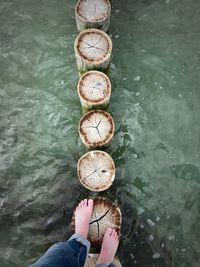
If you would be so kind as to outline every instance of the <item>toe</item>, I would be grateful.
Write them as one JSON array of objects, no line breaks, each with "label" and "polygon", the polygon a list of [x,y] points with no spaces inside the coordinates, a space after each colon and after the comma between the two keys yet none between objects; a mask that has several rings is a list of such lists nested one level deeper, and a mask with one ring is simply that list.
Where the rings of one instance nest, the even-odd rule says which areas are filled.
[{"label": "toe", "polygon": [[115,239],[118,240],[118,234],[115,230]]},{"label": "toe", "polygon": [[87,203],[88,203],[88,206],[93,207],[93,199],[89,199]]},{"label": "toe", "polygon": [[87,199],[84,199],[83,204],[84,207],[87,207]]},{"label": "toe", "polygon": [[85,205],[85,200],[86,199],[82,200],[82,209]]},{"label": "toe", "polygon": [[83,199],[80,203],[80,208],[82,208],[84,204],[84,200]]},{"label": "toe", "polygon": [[115,231],[116,233],[115,229],[112,229],[111,236],[114,237],[115,237]]},{"label": "toe", "polygon": [[76,210],[79,210],[81,206],[81,202],[80,201],[76,208]]},{"label": "toe", "polygon": [[115,240],[118,240],[118,234],[116,230],[114,228],[111,235]]},{"label": "toe", "polygon": [[112,228],[108,227],[105,233],[106,235],[111,236],[112,232]]}]

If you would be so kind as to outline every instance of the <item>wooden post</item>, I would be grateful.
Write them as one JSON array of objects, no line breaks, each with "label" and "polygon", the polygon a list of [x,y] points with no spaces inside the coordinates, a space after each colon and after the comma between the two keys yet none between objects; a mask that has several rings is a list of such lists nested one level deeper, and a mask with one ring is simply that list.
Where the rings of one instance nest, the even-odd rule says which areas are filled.
[{"label": "wooden post", "polygon": [[88,148],[93,149],[97,149],[109,144],[114,135],[114,132],[115,128],[113,119],[110,114],[104,111],[100,110],[93,110],[95,111],[91,111],[82,117],[79,123],[79,134],[82,141]]},{"label": "wooden post", "polygon": [[[96,266],[99,256],[99,254],[90,254],[92,253],[88,254],[88,256],[85,263],[84,267],[92,267]],[[114,259],[112,263],[114,264],[114,266],[118,267],[122,267],[121,263],[120,263],[119,259],[115,258]]]},{"label": "wooden post", "polygon": [[[122,217],[120,209],[113,203],[112,203],[110,199],[101,197],[98,197],[94,198],[94,203],[93,210],[90,222],[89,230],[88,239],[91,242],[92,246],[99,247],[101,246],[103,237],[105,232],[108,227],[110,227],[116,230],[119,236],[120,236],[120,231],[121,227]],[[72,220],[71,222],[72,230],[76,229],[75,228],[75,215],[73,214]]]},{"label": "wooden post", "polygon": [[115,165],[113,160],[110,155],[103,151],[95,150],[92,151],[87,153],[80,158],[77,165],[77,172],[79,179],[83,186],[92,191],[97,192],[103,191],[109,188],[112,184],[114,180],[115,176]]},{"label": "wooden post", "polygon": [[99,70],[105,72],[106,72],[109,66],[112,50],[112,41],[108,34],[107,34],[103,31],[97,29],[91,28],[93,29],[87,29],[80,32],[75,41],[74,47],[77,64],[80,75],[81,74],[85,73],[86,71],[93,70]]},{"label": "wooden post", "polygon": [[89,71],[84,74],[80,79],[77,87],[78,93],[83,110],[84,113],[94,109],[101,109],[105,110],[107,109],[110,98],[111,92],[111,84],[109,79],[104,73],[97,71]]},{"label": "wooden post", "polygon": [[75,13],[76,19],[77,29],[79,32],[85,29],[90,28],[96,28],[104,31],[107,32],[109,27],[110,21],[111,4],[110,4],[109,0],[79,0],[75,8]]}]

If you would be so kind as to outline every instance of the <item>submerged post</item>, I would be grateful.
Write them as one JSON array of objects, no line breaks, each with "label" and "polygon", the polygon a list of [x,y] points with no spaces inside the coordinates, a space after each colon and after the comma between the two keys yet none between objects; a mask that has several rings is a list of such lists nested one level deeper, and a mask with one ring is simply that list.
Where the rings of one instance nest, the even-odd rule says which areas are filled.
[{"label": "submerged post", "polygon": [[90,149],[97,149],[109,144],[113,137],[115,128],[113,119],[110,114],[104,111],[100,110],[93,110],[95,111],[91,111],[82,117],[79,123],[79,134],[81,139],[85,146],[86,146]]},{"label": "submerged post", "polygon": [[108,76],[101,72],[97,71],[89,71],[84,74],[80,79],[77,87],[78,93],[82,107],[84,113],[94,109],[101,109],[105,110],[107,109],[110,98],[111,92],[111,84],[109,79]]},{"label": "submerged post", "polygon": [[[90,255],[89,253],[85,263],[84,267],[92,267],[96,266],[99,256],[99,254],[94,254],[90,253]],[[113,263],[115,267],[122,267],[122,266],[118,258],[114,258],[113,262],[111,263]]]},{"label": "submerged post", "polygon": [[75,13],[76,19],[77,29],[79,32],[87,28],[95,28],[100,29],[106,32],[108,31],[110,20],[111,5],[109,0],[79,0],[75,8]]},{"label": "submerged post", "polygon": [[82,74],[90,70],[99,70],[104,72],[107,71],[110,61],[112,50],[112,41],[108,34],[107,34],[103,31],[97,29],[91,28],[93,29],[87,29],[80,32],[75,41],[74,47],[75,53],[78,69],[80,74]]},{"label": "submerged post", "polygon": [[97,192],[103,191],[109,188],[112,184],[114,180],[115,176],[115,165],[113,160],[110,155],[103,151],[97,150],[93,150],[83,155],[79,160],[77,166],[77,173],[80,181],[83,186],[92,191]]}]

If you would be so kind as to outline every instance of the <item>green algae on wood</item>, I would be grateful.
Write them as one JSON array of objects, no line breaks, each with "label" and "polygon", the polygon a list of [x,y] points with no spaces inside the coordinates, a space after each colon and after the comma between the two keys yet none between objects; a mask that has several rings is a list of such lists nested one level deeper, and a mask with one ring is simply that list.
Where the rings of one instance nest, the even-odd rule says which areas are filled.
[{"label": "green algae on wood", "polygon": [[[105,74],[109,77],[110,69],[110,63],[109,63],[107,68],[106,69],[98,68],[100,67],[95,67],[92,69],[100,72],[103,72]],[[79,70],[78,68],[79,77],[80,77],[86,73],[87,72],[89,71],[86,69],[84,69],[80,68]]]}]

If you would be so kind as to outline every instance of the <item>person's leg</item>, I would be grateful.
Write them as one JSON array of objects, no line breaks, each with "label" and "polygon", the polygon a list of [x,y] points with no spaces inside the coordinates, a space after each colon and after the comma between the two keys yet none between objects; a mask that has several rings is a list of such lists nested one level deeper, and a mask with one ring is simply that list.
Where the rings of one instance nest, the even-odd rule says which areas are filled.
[{"label": "person's leg", "polygon": [[84,199],[86,200],[81,201],[77,207],[75,211],[75,233],[67,242],[58,243],[54,245],[35,263],[30,267],[83,267],[88,253],[89,252],[90,244],[87,238],[89,228],[89,224],[93,208],[93,200],[88,200]]},{"label": "person's leg", "polygon": [[103,239],[101,250],[96,266],[97,267],[115,267],[115,266],[112,262],[113,260],[118,247],[119,241],[117,232],[113,229],[112,228],[108,228],[105,233]]},{"label": "person's leg", "polygon": [[[87,254],[87,252],[90,246],[89,242],[87,240],[83,240],[83,243],[80,242],[79,239],[77,241],[78,236],[73,236],[70,238],[75,238],[67,241],[66,242],[58,243],[52,246],[35,264],[31,265],[31,267],[42,267],[46,266],[57,267],[75,267],[84,266],[85,261]],[[84,243],[85,243],[88,242],[87,247]]]}]

